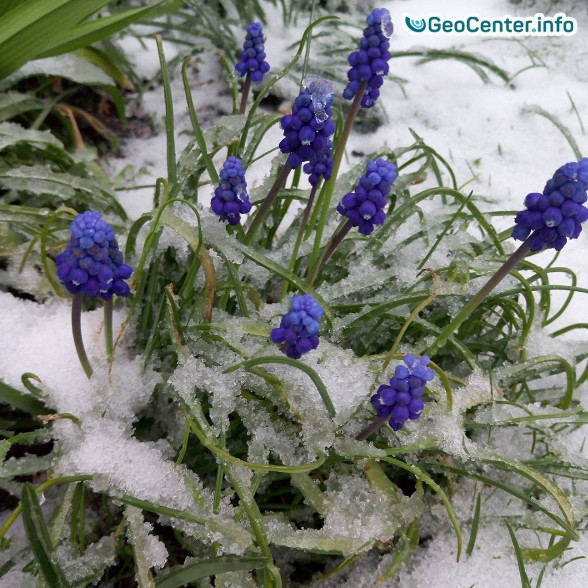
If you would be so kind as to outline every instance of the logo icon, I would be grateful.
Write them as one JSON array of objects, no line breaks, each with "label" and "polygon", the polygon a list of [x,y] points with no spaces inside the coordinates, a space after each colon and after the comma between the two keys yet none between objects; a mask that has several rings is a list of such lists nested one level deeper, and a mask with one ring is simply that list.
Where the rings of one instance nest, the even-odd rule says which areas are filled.
[{"label": "logo icon", "polygon": [[407,16],[405,18],[405,22],[409,29],[415,32],[423,32],[426,27],[426,22],[424,19],[420,20],[416,19],[411,19]]}]

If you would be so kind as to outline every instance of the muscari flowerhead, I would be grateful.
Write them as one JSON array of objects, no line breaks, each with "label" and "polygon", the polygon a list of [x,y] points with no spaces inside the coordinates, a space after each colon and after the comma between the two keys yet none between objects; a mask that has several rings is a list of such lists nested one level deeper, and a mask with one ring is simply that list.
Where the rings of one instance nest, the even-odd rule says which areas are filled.
[{"label": "muscari flowerhead", "polygon": [[393,184],[397,177],[397,169],[396,165],[381,158],[367,162],[365,174],[361,177],[357,186],[354,191],[345,195],[337,207],[337,211],[348,218],[352,225],[357,227],[361,234],[368,235],[372,233],[375,225],[382,225],[385,221],[386,217],[384,209],[388,202],[387,197]]},{"label": "muscari flowerhead", "polygon": [[271,341],[280,345],[281,351],[291,358],[298,359],[302,355],[318,347],[319,341],[318,335],[320,327],[319,321],[323,314],[323,309],[310,293],[304,295],[296,295],[292,297],[290,311],[283,316],[279,327],[272,330],[270,334]]},{"label": "muscari flowerhead", "polygon": [[329,179],[331,175],[333,165],[332,154],[333,143],[331,138],[335,130],[335,125],[330,118],[332,114],[333,95],[332,84],[326,80],[316,75],[310,75],[303,80],[301,90],[293,105],[292,114],[282,117],[281,124],[284,134],[284,138],[279,145],[282,152],[289,154],[288,163],[294,170],[305,161],[304,171],[309,174],[309,181],[314,187],[322,178]]},{"label": "muscari flowerhead", "polygon": [[576,162],[566,163],[555,172],[552,178],[548,180],[542,193],[531,193],[526,196],[525,201],[526,210],[519,212],[515,218],[515,225],[512,235],[514,239],[523,241],[528,238],[529,246],[531,251],[540,251],[546,247],[561,250],[565,245],[568,239],[576,239],[582,231],[582,223],[588,220],[588,209],[583,205],[587,202],[588,179],[588,158],[583,158]]},{"label": "muscari flowerhead", "polygon": [[254,22],[248,25],[246,37],[240,57],[235,67],[235,72],[242,77],[249,73],[252,81],[256,83],[261,83],[265,74],[269,72],[270,68],[268,63],[265,59],[266,55],[264,45],[265,40],[261,23]]},{"label": "muscari flowerhead", "polygon": [[367,85],[360,105],[365,108],[373,107],[380,93],[379,89],[383,83],[383,76],[387,75],[389,71],[388,61],[391,56],[389,49],[389,38],[392,34],[393,28],[389,11],[382,8],[375,8],[366,20],[368,26],[364,29],[359,51],[352,52],[348,57],[348,61],[351,68],[348,72],[348,83],[343,93],[343,98],[350,100],[355,97],[361,84],[365,82]]},{"label": "muscari flowerhead", "polygon": [[130,290],[125,280],[129,278],[133,271],[131,267],[123,262],[123,255],[118,246],[113,229],[101,217],[100,212],[88,211],[77,216],[70,225],[71,237],[65,251],[56,258],[57,274],[60,280],[72,294],[82,293],[90,297],[100,297],[106,300],[110,299],[113,294],[123,297],[129,296]]},{"label": "muscari flowerhead", "polygon": [[236,225],[240,223],[241,214],[247,214],[251,209],[251,204],[246,190],[247,186],[245,179],[245,170],[240,159],[231,155],[224,164],[219,174],[220,178],[219,186],[215,190],[214,196],[211,200],[211,207],[214,213],[220,216],[222,220],[227,222],[231,225]]},{"label": "muscari flowerhead", "polygon": [[381,385],[376,394],[371,397],[370,401],[376,410],[379,417],[389,417],[389,424],[395,430],[400,430],[406,421],[419,419],[424,404],[422,399],[425,385],[434,378],[434,371],[427,367],[431,358],[425,355],[419,358],[407,353],[403,359],[405,366],[401,365],[396,367],[395,374],[390,380],[389,385]]}]

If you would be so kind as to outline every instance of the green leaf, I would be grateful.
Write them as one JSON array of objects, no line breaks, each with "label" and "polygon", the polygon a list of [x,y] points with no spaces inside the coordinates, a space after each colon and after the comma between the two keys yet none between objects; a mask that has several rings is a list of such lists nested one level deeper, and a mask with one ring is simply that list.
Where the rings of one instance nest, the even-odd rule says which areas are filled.
[{"label": "green leaf", "polygon": [[23,142],[34,143],[44,145],[48,145],[62,149],[64,145],[48,131],[41,131],[26,129],[16,123],[4,122],[0,124],[0,151],[6,148]]},{"label": "green leaf", "polygon": [[249,317],[249,312],[246,299],[236,265],[231,262],[222,251],[220,248],[213,246],[215,250],[222,258],[230,278],[236,294],[237,300],[242,317]]},{"label": "green leaf", "polygon": [[333,418],[336,414],[334,406],[326,388],[319,375],[309,366],[298,360],[283,356],[261,356],[263,357],[252,358],[228,369],[223,373],[227,373],[243,367],[248,368],[269,363],[289,365],[305,372],[311,379],[315,385],[330,417]]},{"label": "green leaf", "polygon": [[153,5],[131,9],[105,17],[100,18],[84,23],[80,24],[71,30],[67,30],[60,36],[57,44],[48,45],[38,57],[47,57],[70,52],[89,45],[106,38],[121,30],[131,24],[152,15],[151,13],[162,5],[163,1]]},{"label": "green leaf", "polygon": [[304,293],[312,294],[322,307],[324,311],[327,322],[332,326],[334,319],[333,311],[325,300],[310,286],[303,280],[296,275],[264,255],[260,252],[235,240],[234,246],[241,251],[244,255],[255,263],[273,272],[286,280],[300,291]]},{"label": "green leaf", "polygon": [[2,462],[3,462],[6,455],[10,449],[12,445],[9,440],[1,440],[0,443],[0,473],[2,469]]},{"label": "green leaf", "polygon": [[545,110],[541,106],[535,105],[528,105],[523,108],[522,113],[532,113],[537,114],[545,118],[554,124],[566,139],[572,150],[575,156],[578,160],[582,158],[583,154],[568,128],[554,115]]},{"label": "green leaf", "polygon": [[144,528],[144,520],[140,509],[132,506],[127,506],[125,510],[125,517],[127,524],[128,537],[133,549],[134,558],[137,572],[136,577],[139,588],[154,588],[155,585],[146,553],[146,532]]},{"label": "green leaf", "polygon": [[33,415],[46,414],[54,412],[46,407],[44,403],[38,399],[28,394],[25,394],[14,388],[6,384],[0,380],[0,402],[6,403],[18,409]]},{"label": "green leaf", "polygon": [[471,530],[469,539],[468,544],[466,548],[466,555],[470,556],[472,555],[476,540],[479,525],[481,505],[481,499],[482,495],[480,491],[477,497],[474,515],[473,517]]},{"label": "green leaf", "polygon": [[24,486],[22,494],[22,513],[25,532],[34,557],[45,580],[50,588],[66,588],[70,586],[60,565],[53,551],[49,530],[43,516],[39,501],[32,485],[27,482]]},{"label": "green leaf", "polygon": [[61,36],[67,34],[80,22],[106,5],[111,0],[96,0],[92,3],[85,0],[44,0],[40,2],[36,0],[26,0],[3,17],[0,32],[0,78],[6,77],[30,60],[43,53],[47,48],[52,46]]},{"label": "green leaf", "polygon": [[22,0],[3,0],[0,4],[0,16],[3,16],[16,7],[21,3],[22,3]]},{"label": "green leaf", "polygon": [[53,171],[49,166],[39,165],[29,165],[0,169],[0,186],[9,189],[29,192],[37,195],[48,194],[55,196],[61,200],[67,200],[75,198],[84,203],[90,208],[95,209],[100,201],[102,209],[115,211],[122,219],[126,219],[126,213],[113,194],[97,185],[94,181],[64,172]]},{"label": "green leaf", "polygon": [[1,94],[0,95],[0,122],[14,117],[31,110],[39,110],[45,106],[45,102],[39,99],[33,94],[21,92],[6,92]]},{"label": "green leaf", "polygon": [[515,534],[510,524],[505,521],[513,545],[519,571],[521,582],[522,588],[531,588],[531,585],[525,569],[522,552]]},{"label": "green leaf", "polygon": [[209,531],[222,534],[242,547],[247,548],[251,546],[250,536],[242,527],[238,525],[231,519],[224,516],[216,516],[209,513],[197,511],[188,512],[168,507],[124,494],[120,496],[115,496],[116,499],[127,505],[131,505],[146,511],[169,517],[175,518],[200,525]]},{"label": "green leaf", "polygon": [[91,85],[112,86],[114,83],[113,79],[100,68],[78,55],[73,54],[69,54],[58,57],[55,57],[30,61],[13,74],[0,82],[0,88],[7,88],[29,77],[44,76],[56,76],[64,78],[80,84]]},{"label": "green leaf", "polygon": [[183,566],[173,571],[160,581],[156,582],[156,588],[178,588],[185,585],[189,585],[198,580],[207,577],[234,571],[244,571],[264,568],[269,561],[267,558],[258,556],[241,556],[227,555],[191,563]]},{"label": "green leaf", "polygon": [[457,543],[457,561],[459,561],[462,549],[462,536],[461,531],[450,502],[447,496],[441,487],[421,469],[417,467],[391,457],[380,457],[379,459],[393,464],[410,472],[423,482],[431,487],[434,491],[438,493],[444,504],[456,535]]}]

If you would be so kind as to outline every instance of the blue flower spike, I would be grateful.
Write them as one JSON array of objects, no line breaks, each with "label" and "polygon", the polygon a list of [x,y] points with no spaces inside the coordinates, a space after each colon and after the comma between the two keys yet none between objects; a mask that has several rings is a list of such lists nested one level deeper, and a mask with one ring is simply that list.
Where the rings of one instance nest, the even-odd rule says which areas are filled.
[{"label": "blue flower spike", "polygon": [[376,410],[378,417],[387,417],[392,430],[399,431],[407,420],[418,420],[425,404],[422,399],[425,385],[435,377],[432,369],[427,367],[431,358],[425,355],[419,358],[410,354],[406,354],[403,359],[405,365],[396,366],[395,374],[390,380],[389,385],[381,385],[376,394],[371,397],[370,401]]},{"label": "blue flower spike", "polygon": [[375,225],[381,225],[385,222],[386,216],[384,209],[388,202],[387,196],[389,195],[391,188],[397,177],[397,169],[396,165],[381,158],[367,162],[365,174],[361,177],[357,186],[354,191],[345,195],[337,207],[338,212],[349,219],[352,225],[358,227],[359,232],[364,235],[370,235],[373,231]]},{"label": "blue flower spike", "polygon": [[518,213],[515,218],[515,225],[512,235],[514,239],[524,241],[528,238],[530,251],[540,251],[546,248],[553,248],[559,251],[564,247],[568,239],[577,239],[582,230],[582,223],[588,220],[588,208],[584,206],[588,198],[587,194],[588,186],[588,158],[583,158],[576,162],[566,163],[555,172],[552,178],[548,180],[542,193],[529,193],[525,200],[526,209]]},{"label": "blue flower spike", "polygon": [[73,294],[72,313],[72,332],[77,355],[88,378],[92,376],[93,372],[84,347],[81,328],[81,319],[83,295],[93,298],[98,297],[104,299],[104,328],[107,356],[111,357],[113,351],[112,332],[113,294],[123,298],[129,295],[130,289],[125,280],[131,276],[133,269],[125,263],[112,227],[102,219],[100,213],[95,211],[87,211],[76,216],[70,225],[71,236],[66,249],[56,258],[57,275],[62,284]]},{"label": "blue flower spike", "polygon": [[283,316],[279,327],[272,330],[270,334],[271,341],[279,345],[283,353],[294,359],[298,359],[304,354],[316,349],[319,343],[320,318],[323,314],[323,309],[310,293],[303,295],[296,295],[292,297],[290,311]]},{"label": "blue flower spike", "polygon": [[130,266],[123,262],[123,255],[116,240],[114,230],[101,217],[100,212],[88,211],[77,216],[70,225],[71,237],[66,250],[57,257],[56,262],[58,278],[72,294],[81,293],[89,297],[99,297],[105,300],[111,299],[113,295],[124,297],[128,296],[130,292],[129,285],[124,281],[129,278],[133,271]]},{"label": "blue flower spike", "polygon": [[220,216],[220,219],[226,222],[230,225],[236,225],[240,223],[241,218],[241,214],[247,214],[251,209],[251,205],[247,191],[247,184],[245,180],[245,170],[240,159],[231,155],[224,164],[221,170],[219,186],[215,190],[214,196],[211,201],[211,207],[214,213]]},{"label": "blue flower spike", "polygon": [[332,120],[333,88],[330,82],[316,75],[309,75],[303,80],[300,93],[294,103],[291,114],[282,117],[281,124],[284,134],[284,139],[280,142],[279,147],[283,153],[289,154],[288,163],[292,169],[296,169],[304,162],[308,162],[303,168],[304,172],[309,174],[309,182],[314,186],[323,178],[327,181],[331,175],[333,167],[332,152],[333,145],[332,136],[335,131],[335,125]]},{"label": "blue flower spike", "polygon": [[383,85],[383,77],[389,73],[388,61],[391,56],[389,50],[389,39],[393,32],[393,26],[389,11],[383,8],[375,8],[366,19],[368,26],[364,29],[359,51],[352,52],[347,59],[351,68],[348,72],[348,83],[343,93],[343,98],[350,100],[355,97],[361,85],[365,83],[365,91],[361,101],[361,107],[370,108],[374,106],[380,94],[379,88]]},{"label": "blue flower spike", "polygon": [[251,80],[255,83],[261,83],[265,74],[270,71],[270,67],[267,61],[265,60],[266,56],[264,44],[265,40],[263,33],[262,24],[253,21],[247,28],[246,38],[240,56],[240,58],[235,67],[235,73],[242,77],[249,73]]}]

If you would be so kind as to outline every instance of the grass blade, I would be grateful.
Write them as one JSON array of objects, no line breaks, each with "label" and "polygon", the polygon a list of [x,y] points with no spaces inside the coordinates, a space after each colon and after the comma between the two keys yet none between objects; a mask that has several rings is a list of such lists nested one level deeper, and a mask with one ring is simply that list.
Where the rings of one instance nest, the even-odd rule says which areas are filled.
[{"label": "grass blade", "polygon": [[53,412],[40,400],[28,394],[25,394],[14,388],[6,384],[0,380],[0,402],[6,403],[18,409],[33,415],[46,414]]},{"label": "grass blade", "polygon": [[45,580],[50,588],[66,588],[70,586],[58,561],[54,555],[49,530],[43,516],[39,501],[32,485],[27,482],[24,486],[22,496],[22,509],[24,529],[35,559]]},{"label": "grass blade", "polygon": [[264,568],[267,564],[269,560],[264,557],[226,555],[192,563],[175,570],[160,581],[156,582],[156,588],[179,588],[185,585],[189,585],[198,580],[207,577],[229,572],[238,571],[245,571]]},{"label": "grass blade", "polygon": [[522,552],[517,540],[514,532],[510,524],[505,521],[508,530],[512,541],[521,579],[521,584],[522,588],[531,588],[531,585],[525,569],[524,564]]},{"label": "grass blade", "polygon": [[276,364],[283,364],[292,366],[305,372],[311,379],[315,385],[330,417],[333,418],[336,414],[334,406],[326,388],[319,375],[309,366],[298,360],[282,356],[263,356],[261,357],[253,358],[227,369],[224,373],[234,371],[242,367],[248,368],[269,363]]}]

